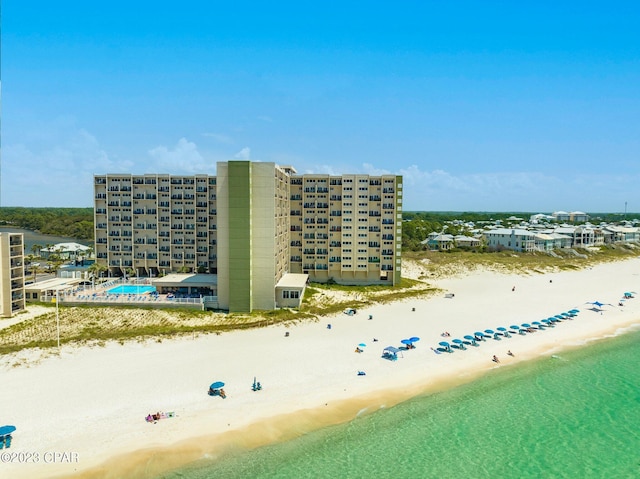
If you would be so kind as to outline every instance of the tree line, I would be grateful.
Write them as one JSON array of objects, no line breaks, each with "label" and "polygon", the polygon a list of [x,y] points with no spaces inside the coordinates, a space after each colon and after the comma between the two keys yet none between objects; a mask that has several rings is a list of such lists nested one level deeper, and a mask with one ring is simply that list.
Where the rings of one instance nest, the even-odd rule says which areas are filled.
[{"label": "tree line", "polygon": [[94,239],[94,217],[93,208],[38,208],[16,207],[0,207],[0,225],[3,225],[27,229],[49,235],[69,237],[90,240]]},{"label": "tree line", "polygon": [[[94,217],[93,208],[37,208],[15,207],[0,207],[0,225],[14,226],[40,232],[44,234],[90,240],[94,240]],[[403,249],[422,249],[420,242],[427,238],[428,234],[432,232],[443,232],[446,224],[446,232],[455,235],[464,232],[462,227],[451,224],[452,220],[459,220],[463,222],[494,222],[500,220],[504,223],[509,218],[513,216],[528,220],[532,213],[514,212],[411,212],[405,211],[403,215]],[[623,220],[640,219],[640,213],[595,213],[590,215],[590,221],[596,224],[602,221],[609,222],[619,222]]]}]

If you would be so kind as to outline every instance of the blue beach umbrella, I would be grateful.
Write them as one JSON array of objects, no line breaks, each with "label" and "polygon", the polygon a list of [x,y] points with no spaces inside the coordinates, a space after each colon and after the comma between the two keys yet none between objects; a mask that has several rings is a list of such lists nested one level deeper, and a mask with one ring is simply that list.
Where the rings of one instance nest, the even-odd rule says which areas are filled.
[{"label": "blue beach umbrella", "polygon": [[494,334],[494,331],[490,329],[485,329],[485,331],[484,332],[491,335]]},{"label": "blue beach umbrella", "polygon": [[400,342],[403,344],[408,345],[412,344],[412,341],[409,339],[402,339]]},{"label": "blue beach umbrella", "polygon": [[413,337],[409,338],[411,340],[409,341],[416,342],[420,340],[420,338],[418,337]]},{"label": "blue beach umbrella", "polygon": [[539,327],[539,328],[544,326],[541,322],[535,321],[533,321],[532,324],[533,325],[537,327]]},{"label": "blue beach umbrella", "polygon": [[485,334],[482,332],[474,332],[474,335],[481,338],[483,340],[484,340]]},{"label": "blue beach umbrella", "polygon": [[516,325],[511,325],[510,328],[517,331],[518,329],[519,331],[520,327]]},{"label": "blue beach umbrella", "polygon": [[366,347],[366,344],[364,343],[359,343],[359,345],[357,346],[362,347]]},{"label": "blue beach umbrella", "polygon": [[7,425],[0,427],[0,437],[8,435],[12,433],[16,430],[16,427],[12,425]]},{"label": "blue beach umbrella", "polygon": [[522,326],[524,328],[529,328],[532,326],[528,323],[522,323],[521,327]]},{"label": "blue beach umbrella", "polygon": [[577,309],[573,309],[568,312],[575,314],[579,313],[579,310]]},{"label": "blue beach umbrella", "polygon": [[451,345],[447,342],[443,342],[445,341],[441,342],[440,341],[439,345],[444,347],[449,348],[450,346]]},{"label": "blue beach umbrella", "polygon": [[452,342],[456,344],[460,347],[460,349],[464,350],[465,349],[463,340],[458,339],[453,339]]},{"label": "blue beach umbrella", "polygon": [[510,337],[509,333],[507,329],[508,328],[502,327],[498,327],[497,330],[498,331],[504,335],[506,337]]},{"label": "blue beach umbrella", "polygon": [[213,383],[210,386],[211,389],[218,389],[224,387],[225,383],[221,381],[217,381]]},{"label": "blue beach umbrella", "polygon": [[477,343],[475,337],[470,335],[466,335],[465,334],[464,339],[467,339],[473,345],[477,345]]}]

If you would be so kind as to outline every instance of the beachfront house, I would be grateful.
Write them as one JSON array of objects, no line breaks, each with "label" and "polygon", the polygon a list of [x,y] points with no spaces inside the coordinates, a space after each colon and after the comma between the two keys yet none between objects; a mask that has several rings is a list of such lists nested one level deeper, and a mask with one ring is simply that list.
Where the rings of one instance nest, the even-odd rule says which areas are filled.
[{"label": "beachfront house", "polygon": [[491,230],[484,231],[485,240],[488,248],[496,250],[506,249],[521,252],[530,252],[535,251],[535,233],[523,229],[498,228]]},{"label": "beachfront house", "polygon": [[637,227],[620,226],[612,225],[604,228],[607,237],[611,243],[632,242],[636,242],[640,241],[640,229]]}]

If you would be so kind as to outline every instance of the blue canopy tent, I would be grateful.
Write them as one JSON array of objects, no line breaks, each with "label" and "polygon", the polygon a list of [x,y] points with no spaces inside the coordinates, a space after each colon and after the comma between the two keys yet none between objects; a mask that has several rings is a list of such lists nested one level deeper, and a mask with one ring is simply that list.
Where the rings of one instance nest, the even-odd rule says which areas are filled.
[{"label": "blue canopy tent", "polygon": [[385,359],[393,360],[397,360],[398,354],[399,353],[400,353],[402,357],[402,353],[400,349],[392,346],[387,346],[387,347],[383,349],[383,352],[382,357]]},{"label": "blue canopy tent", "polygon": [[585,304],[590,304],[594,306],[591,308],[590,309],[597,312],[601,312],[604,305],[607,305],[612,306],[611,304],[607,303],[602,303],[598,301],[594,301],[592,302],[588,302]]}]

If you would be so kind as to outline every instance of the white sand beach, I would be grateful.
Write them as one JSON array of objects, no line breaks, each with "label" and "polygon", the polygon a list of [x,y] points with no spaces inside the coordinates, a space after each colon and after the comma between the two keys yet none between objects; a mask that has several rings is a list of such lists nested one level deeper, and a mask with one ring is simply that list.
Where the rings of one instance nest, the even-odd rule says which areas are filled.
[{"label": "white sand beach", "polygon": [[[235,447],[251,447],[286,439],[319,427],[351,419],[364,411],[375,411],[421,393],[469,381],[487,371],[585,344],[589,341],[614,335],[640,325],[640,297],[628,299],[618,306],[624,292],[640,291],[640,258],[580,270],[545,274],[516,275],[482,271],[431,282],[444,291],[432,298],[378,305],[358,311],[356,316],[339,315],[310,322],[159,342],[135,342],[94,347],[64,346],[59,355],[42,355],[35,350],[0,357],[0,423],[16,425],[11,449],[3,451],[0,476],[13,478],[64,477],[147,477],[208,455],[213,457]],[[538,321],[574,308],[581,310],[575,319],[563,321],[552,328],[496,340],[488,338],[477,347],[451,353],[433,353],[440,341],[461,338],[476,331]],[[380,358],[385,346],[400,347],[402,338],[420,337],[415,349],[403,351],[397,362]],[[226,399],[206,395],[210,382],[225,381]],[[147,424],[144,416],[160,411],[176,413],[174,417]],[[255,375],[264,388],[255,392],[250,389]],[[603,302],[602,311],[590,310],[592,300]],[[365,344],[362,354],[354,351],[360,342]],[[451,338],[440,337],[445,330]],[[490,360],[496,354],[499,364]]]}]

